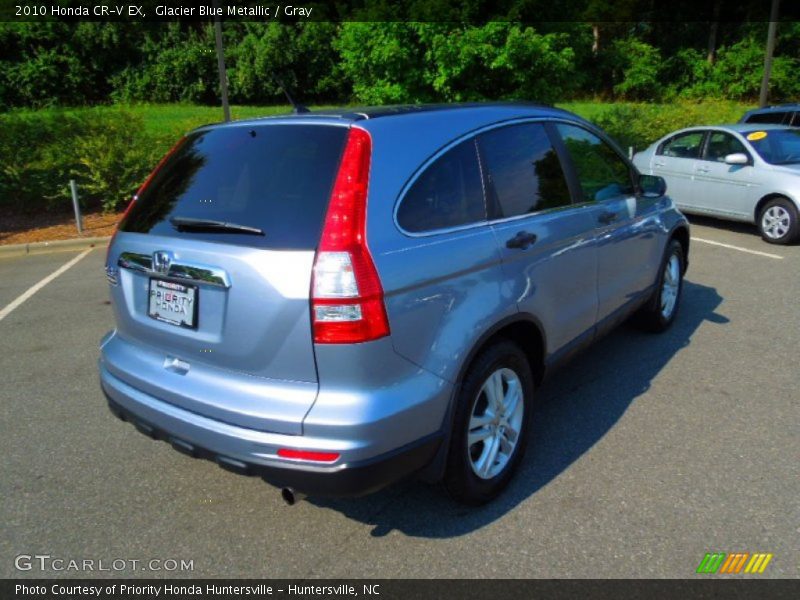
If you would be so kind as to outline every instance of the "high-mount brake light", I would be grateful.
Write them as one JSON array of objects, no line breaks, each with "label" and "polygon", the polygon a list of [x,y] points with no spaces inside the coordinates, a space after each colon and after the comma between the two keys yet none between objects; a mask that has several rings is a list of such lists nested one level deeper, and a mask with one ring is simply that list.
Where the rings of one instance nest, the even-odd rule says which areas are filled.
[{"label": "high-mount brake light", "polygon": [[328,344],[365,342],[389,335],[389,326],[384,304],[384,294],[379,277],[367,245],[366,234],[366,205],[371,156],[371,138],[365,130],[353,127],[349,133],[331,196],[314,265],[312,285],[312,317],[314,342]]}]

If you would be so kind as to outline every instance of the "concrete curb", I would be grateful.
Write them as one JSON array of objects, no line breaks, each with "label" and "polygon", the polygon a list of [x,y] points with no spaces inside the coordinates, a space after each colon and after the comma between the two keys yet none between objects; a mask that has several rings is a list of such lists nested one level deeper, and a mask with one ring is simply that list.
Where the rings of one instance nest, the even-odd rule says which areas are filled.
[{"label": "concrete curb", "polygon": [[91,247],[104,246],[108,243],[111,237],[89,237],[75,239],[38,242],[24,244],[0,245],[0,259],[28,255],[67,251],[75,251]]}]

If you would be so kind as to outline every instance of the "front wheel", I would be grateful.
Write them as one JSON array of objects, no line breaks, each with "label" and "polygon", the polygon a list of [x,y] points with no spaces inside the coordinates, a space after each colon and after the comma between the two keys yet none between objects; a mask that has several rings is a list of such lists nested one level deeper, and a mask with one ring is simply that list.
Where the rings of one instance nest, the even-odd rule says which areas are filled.
[{"label": "front wheel", "polygon": [[785,245],[797,239],[800,234],[800,226],[797,209],[789,199],[781,197],[769,201],[762,209],[758,221],[758,227],[762,238],[769,243]]},{"label": "front wheel", "polygon": [[676,316],[678,310],[683,284],[683,276],[685,269],[685,259],[682,245],[678,241],[673,239],[669,244],[660,268],[656,289],[651,299],[640,311],[638,317],[639,324],[645,329],[658,333],[662,332],[669,328]]},{"label": "front wheel", "polygon": [[523,455],[530,425],[534,384],[530,366],[525,355],[517,345],[509,341],[501,341],[487,348],[476,358],[465,377],[456,401],[455,415],[444,481],[445,487],[452,498],[465,504],[478,505],[486,503],[498,495],[509,482]]}]

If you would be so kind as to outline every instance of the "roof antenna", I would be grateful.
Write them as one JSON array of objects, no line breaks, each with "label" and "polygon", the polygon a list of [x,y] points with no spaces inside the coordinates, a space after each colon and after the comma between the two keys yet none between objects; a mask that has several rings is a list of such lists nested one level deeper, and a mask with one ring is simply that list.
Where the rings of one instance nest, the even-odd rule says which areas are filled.
[{"label": "roof antenna", "polygon": [[273,75],[273,77],[280,89],[282,91],[293,108],[293,113],[296,114],[309,113],[310,111],[308,108],[301,104],[296,103],[281,80],[276,76]]}]

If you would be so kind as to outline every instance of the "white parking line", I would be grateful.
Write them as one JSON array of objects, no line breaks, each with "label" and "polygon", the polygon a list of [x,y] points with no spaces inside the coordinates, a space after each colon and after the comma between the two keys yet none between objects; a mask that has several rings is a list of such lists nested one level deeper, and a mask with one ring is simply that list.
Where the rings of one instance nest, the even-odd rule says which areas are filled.
[{"label": "white parking line", "polygon": [[696,241],[735,250],[742,252],[775,259],[783,259],[784,257],[779,255],[748,249],[732,245],[696,237],[691,237],[691,241]]},{"label": "white parking line", "polygon": [[1,321],[24,302],[49,283],[62,274],[85,257],[94,248],[89,248],[63,265],[58,269],[31,287],[0,311],[0,321]]}]

